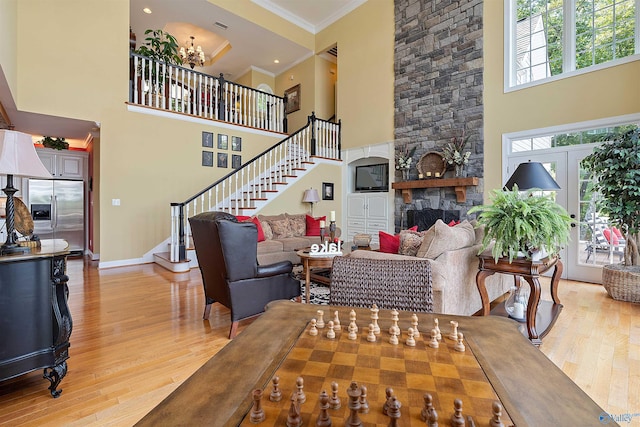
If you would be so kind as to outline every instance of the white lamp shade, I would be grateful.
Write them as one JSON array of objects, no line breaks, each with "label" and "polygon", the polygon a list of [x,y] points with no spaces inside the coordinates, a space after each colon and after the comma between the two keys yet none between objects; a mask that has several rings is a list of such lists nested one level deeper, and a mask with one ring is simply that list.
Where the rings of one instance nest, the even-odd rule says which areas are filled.
[{"label": "white lamp shade", "polygon": [[43,164],[38,155],[33,144],[31,135],[15,131],[7,130],[0,130],[0,174],[26,177],[43,178],[52,178],[52,176]]},{"label": "white lamp shade", "polygon": [[307,191],[306,189],[303,198],[303,202],[311,203],[315,203],[320,201],[319,195],[317,190],[313,189],[308,189]]}]

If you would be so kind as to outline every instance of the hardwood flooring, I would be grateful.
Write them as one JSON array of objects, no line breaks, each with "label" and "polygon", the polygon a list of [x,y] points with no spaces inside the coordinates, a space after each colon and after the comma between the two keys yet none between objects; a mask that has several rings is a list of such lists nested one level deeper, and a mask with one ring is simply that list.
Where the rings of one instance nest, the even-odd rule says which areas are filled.
[{"label": "hardwood flooring", "polygon": [[[215,303],[209,321],[202,320],[203,296],[199,269],[176,275],[152,264],[97,271],[95,263],[79,260],[69,260],[70,292],[69,303],[74,321],[68,373],[61,384],[63,394],[57,399],[51,398],[40,370],[0,383],[0,426],[130,426],[143,416],[228,342],[229,312]],[[562,280],[559,287],[560,298],[565,307],[552,331],[543,341],[541,350],[610,414],[639,413],[628,425],[640,425],[640,305],[615,301],[608,297],[602,286]]]}]

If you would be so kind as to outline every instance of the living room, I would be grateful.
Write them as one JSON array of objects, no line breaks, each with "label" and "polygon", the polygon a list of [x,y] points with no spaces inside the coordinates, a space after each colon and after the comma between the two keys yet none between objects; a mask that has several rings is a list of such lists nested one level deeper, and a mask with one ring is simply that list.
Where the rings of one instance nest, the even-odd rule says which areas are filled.
[{"label": "living room", "polygon": [[[203,168],[194,168],[194,157],[199,162],[202,125],[126,112],[128,56],[126,52],[129,17],[128,2],[87,2],[81,7],[51,5],[44,1],[18,1],[1,0],[0,8],[3,12],[0,65],[19,110],[101,122],[98,154],[99,188],[95,226],[96,252],[104,266],[134,264],[169,235],[168,212],[169,203],[181,200],[207,186],[215,176]],[[639,111],[637,89],[638,60],[519,90],[504,90],[504,4],[488,0],[482,6],[483,28],[482,32],[483,54],[482,62],[484,118],[481,149],[484,189],[499,188],[504,180],[503,135],[518,132],[635,114]],[[316,51],[336,43],[340,46],[338,104],[338,116],[343,122],[342,140],[344,149],[361,149],[395,140],[394,75],[394,5],[390,2],[370,0],[344,18],[314,36],[305,33],[298,37]],[[330,169],[311,176],[280,206],[294,206],[300,214],[308,208],[301,201],[302,189],[328,181],[335,182],[336,198],[332,204],[323,202],[315,208],[318,215],[334,209],[343,221],[346,188],[339,172]],[[250,2],[238,2],[232,5],[216,0],[217,5],[226,7],[272,29],[296,37],[301,31],[288,23],[270,24],[275,16],[263,12]],[[290,87],[289,81],[274,84],[278,93]],[[54,49],[41,50],[44,37]],[[306,106],[298,114],[306,117],[312,110]],[[447,142],[451,135],[442,133],[437,139]],[[122,206],[112,206],[112,199],[123,200]],[[244,139],[254,138],[251,134],[238,133]],[[110,276],[116,274],[105,270],[98,275]],[[214,133],[226,131],[213,125]],[[180,141],[197,141],[189,146]],[[23,54],[35,50],[39,55]],[[274,204],[273,213],[281,211]],[[163,274],[154,269],[152,274]]]}]

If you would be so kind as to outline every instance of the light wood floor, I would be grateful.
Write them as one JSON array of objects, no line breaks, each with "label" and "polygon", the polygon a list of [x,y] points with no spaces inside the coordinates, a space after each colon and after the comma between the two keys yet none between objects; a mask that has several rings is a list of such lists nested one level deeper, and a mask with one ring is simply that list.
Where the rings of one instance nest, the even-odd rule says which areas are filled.
[{"label": "light wood floor", "polygon": [[[203,297],[199,270],[175,275],[154,264],[98,271],[92,263],[70,259],[68,271],[70,278],[70,306],[74,322],[70,349],[69,372],[60,385],[64,391],[59,399],[51,399],[40,370],[0,384],[0,425],[61,426],[131,426],[228,342],[229,315],[226,309],[215,303],[209,321],[202,321]],[[603,408],[613,414],[640,412],[640,304],[617,302],[608,297],[602,286],[561,280],[559,292],[564,308],[552,332],[544,339],[541,349]],[[628,425],[640,425],[639,415]]]}]

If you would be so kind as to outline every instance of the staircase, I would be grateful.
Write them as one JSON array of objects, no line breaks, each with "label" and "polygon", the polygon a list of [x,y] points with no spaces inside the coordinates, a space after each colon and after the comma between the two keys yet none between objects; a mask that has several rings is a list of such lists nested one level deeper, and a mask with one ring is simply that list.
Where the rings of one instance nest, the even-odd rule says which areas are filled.
[{"label": "staircase", "polygon": [[184,272],[197,265],[195,254],[191,245],[191,237],[188,218],[205,211],[224,211],[236,215],[254,215],[284,192],[288,185],[299,179],[319,164],[340,161],[340,124],[318,119],[313,113],[308,118],[307,125],[249,161],[184,202],[171,204],[171,235],[167,242],[169,246],[169,252],[154,253],[154,261],[168,270],[175,272]]}]

